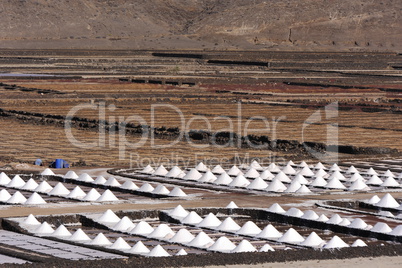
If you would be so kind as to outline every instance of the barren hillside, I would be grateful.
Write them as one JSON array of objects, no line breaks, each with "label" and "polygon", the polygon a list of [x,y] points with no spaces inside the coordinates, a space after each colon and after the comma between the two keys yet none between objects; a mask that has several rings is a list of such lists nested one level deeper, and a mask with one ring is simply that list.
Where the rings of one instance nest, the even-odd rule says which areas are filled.
[{"label": "barren hillside", "polygon": [[176,48],[209,49],[265,49],[308,50],[338,50],[401,51],[402,29],[401,14],[402,2],[395,0],[374,1],[370,0],[345,1],[339,0],[265,0],[222,0],[218,1],[208,0],[136,0],[132,1],[122,0],[83,0],[79,1],[21,0],[2,0],[0,4],[0,48],[71,48],[172,49]]}]

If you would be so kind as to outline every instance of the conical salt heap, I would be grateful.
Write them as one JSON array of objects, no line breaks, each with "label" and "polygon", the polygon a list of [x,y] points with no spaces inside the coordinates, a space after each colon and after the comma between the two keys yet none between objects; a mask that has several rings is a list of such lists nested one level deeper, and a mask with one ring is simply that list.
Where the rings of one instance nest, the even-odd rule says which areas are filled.
[{"label": "conical salt heap", "polygon": [[343,220],[338,214],[334,214],[326,223],[331,224],[339,224]]},{"label": "conical salt heap", "polygon": [[[206,183],[213,182],[218,179],[217,178],[212,172],[208,171],[202,175],[198,180],[198,182],[204,182]],[[219,173],[221,174],[225,173],[224,171],[223,173]]]},{"label": "conical salt heap", "polygon": [[308,167],[308,165],[303,159],[303,162],[302,160],[298,166],[303,168],[304,167]]},{"label": "conical salt heap", "polygon": [[47,194],[51,195],[62,196],[66,196],[71,192],[60,182],[58,183],[57,183],[55,187]]},{"label": "conical salt heap", "polygon": [[293,208],[291,208],[287,211],[286,211],[285,215],[295,217],[302,217],[304,213],[299,209],[297,208],[291,207]]},{"label": "conical salt heap", "polygon": [[366,184],[371,185],[380,185],[384,182],[376,175],[373,175],[366,183]]},{"label": "conical salt heap", "polygon": [[3,172],[1,172],[0,175],[0,185],[6,185],[10,183],[11,179]]},{"label": "conical salt heap", "polygon": [[80,200],[87,201],[97,201],[100,197],[101,196],[99,192],[94,188],[93,188]]},{"label": "conical salt heap", "polygon": [[38,193],[34,192],[26,201],[24,204],[27,205],[34,205],[45,204],[47,203]]},{"label": "conical salt heap", "polygon": [[302,185],[297,181],[293,181],[284,192],[287,193],[295,193]]},{"label": "conical salt heap", "polygon": [[358,180],[362,180],[364,183],[364,179],[359,173],[355,173],[347,180],[350,182],[354,182]]},{"label": "conical salt heap", "polygon": [[400,185],[393,177],[389,176],[389,178],[388,176],[380,186],[385,187],[399,187]]},{"label": "conical salt heap", "polygon": [[238,208],[237,203],[236,205],[234,201],[232,201],[224,208],[230,209],[234,209]]},{"label": "conical salt heap", "polygon": [[261,170],[262,168],[262,166],[255,160],[251,162],[250,167],[251,168],[253,168],[257,170]]},{"label": "conical salt heap", "polygon": [[138,241],[130,250],[128,250],[129,253],[138,254],[145,255],[143,254],[148,254],[150,251],[143,243],[142,241]]},{"label": "conical salt heap", "polygon": [[186,210],[180,205],[179,205],[174,208],[175,209],[170,210],[168,214],[171,216],[176,217],[184,218],[185,217],[190,213]]},{"label": "conical salt heap", "polygon": [[267,169],[268,170],[264,170],[260,175],[261,178],[265,180],[272,180],[275,176]]},{"label": "conical salt heap", "polygon": [[79,186],[77,186],[66,196],[67,198],[80,199],[84,198],[86,194],[85,193]]},{"label": "conical salt heap", "polygon": [[42,223],[39,227],[35,229],[34,233],[38,235],[51,235],[54,231],[54,230],[46,221]]},{"label": "conical salt heap", "polygon": [[222,173],[222,174],[218,176],[218,178],[214,181],[213,182],[214,184],[221,185],[228,185],[234,180],[226,173]]},{"label": "conical salt heap", "polygon": [[28,190],[32,191],[34,190],[38,187],[38,183],[37,183],[31,178],[19,189],[24,190]]},{"label": "conical salt heap", "polygon": [[221,174],[225,172],[225,171],[220,165],[216,165],[211,171],[212,173],[217,174]]},{"label": "conical salt heap", "polygon": [[238,176],[241,172],[241,171],[237,166],[233,166],[228,170],[227,174],[231,176]]},{"label": "conical salt heap", "polygon": [[183,178],[183,180],[190,180],[195,181],[199,180],[202,176],[202,175],[198,170],[193,168],[194,169],[192,169],[187,173],[186,174]]},{"label": "conical salt heap", "polygon": [[223,236],[221,236],[214,244],[207,249],[209,251],[225,252],[229,252],[235,249],[236,247],[234,243],[230,241],[227,237]]},{"label": "conical salt heap", "polygon": [[155,228],[153,232],[148,235],[147,236],[147,237],[157,239],[168,239],[172,238],[175,234],[170,227],[166,224],[160,224],[159,226]]},{"label": "conical salt heap", "polygon": [[379,202],[381,199],[376,195],[374,195],[374,196],[370,198],[367,202],[367,203],[371,204],[375,204]]},{"label": "conical salt heap", "polygon": [[6,186],[12,188],[20,188],[24,186],[25,185],[25,181],[18,175],[15,175],[13,178]]},{"label": "conical salt heap", "polygon": [[297,174],[298,175],[310,177],[314,176],[315,174],[308,166],[304,166]]},{"label": "conical salt heap", "polygon": [[319,177],[323,177],[323,178],[328,176],[328,174],[325,170],[321,169],[320,169],[318,170],[317,170],[314,176],[315,178]]},{"label": "conical salt heap", "polygon": [[367,223],[362,220],[363,219],[357,218],[353,220],[350,225],[347,226],[351,228],[362,229],[366,229],[368,225],[367,224]]},{"label": "conical salt heap", "polygon": [[124,232],[132,229],[136,226],[135,225],[127,216],[124,216],[118,223],[114,225],[112,229],[115,230]]},{"label": "conical salt heap", "polygon": [[373,226],[374,227],[370,229],[370,231],[375,232],[384,233],[388,233],[392,232],[392,230],[388,225],[388,224],[382,222],[378,222]]},{"label": "conical salt heap", "polygon": [[303,215],[301,217],[302,219],[315,220],[316,220],[320,217],[312,210],[308,210],[306,211],[305,211]]},{"label": "conical salt heap", "polygon": [[352,174],[359,173],[359,171],[352,165],[347,169],[346,174]]},{"label": "conical salt heap", "polygon": [[399,225],[395,227],[389,234],[391,235],[398,236],[402,236],[402,225]]},{"label": "conical salt heap", "polygon": [[255,169],[254,168],[250,168],[244,175],[244,177],[252,179],[258,178],[260,176],[259,172]]},{"label": "conical salt heap", "polygon": [[158,184],[152,192],[153,194],[166,195],[167,195],[171,192],[163,185],[159,184],[159,186]]},{"label": "conical salt heap", "polygon": [[328,181],[329,181],[335,178],[339,180],[340,181],[346,181],[346,178],[342,175],[343,174],[339,172],[341,171],[334,171],[328,179]]},{"label": "conical salt heap", "polygon": [[311,191],[306,185],[302,185],[296,192],[298,194],[306,194],[311,193]]},{"label": "conical salt heap", "polygon": [[234,253],[247,252],[255,252],[258,250],[247,240],[243,240],[230,252]]},{"label": "conical salt heap", "polygon": [[186,244],[191,242],[195,237],[195,236],[191,234],[188,230],[183,228],[184,229],[180,229],[170,240],[169,238],[169,242],[175,243]]},{"label": "conical salt heap", "polygon": [[236,234],[241,235],[254,236],[258,235],[262,231],[255,223],[251,221],[247,221],[236,233]]},{"label": "conical salt heap", "polygon": [[165,257],[172,256],[160,245],[158,245],[154,247],[147,255],[149,257]]},{"label": "conical salt heap", "polygon": [[282,172],[283,172],[288,175],[292,175],[297,173],[296,172],[294,168],[290,165],[289,164],[287,165],[286,166],[282,168]]},{"label": "conical salt heap", "polygon": [[246,186],[250,185],[250,181],[246,179],[243,175],[238,175],[240,176],[236,176],[228,186],[233,187],[248,187]]},{"label": "conical salt heap", "polygon": [[189,246],[199,248],[207,248],[215,242],[204,232],[200,232],[192,241],[187,244]]},{"label": "conical salt heap", "polygon": [[120,251],[129,250],[131,249],[131,246],[121,237],[119,237],[109,248],[117,250],[122,250]]},{"label": "conical salt heap", "polygon": [[327,185],[327,182],[323,177],[319,176],[315,178],[311,184],[311,186],[318,187],[323,187]]},{"label": "conical salt heap", "polygon": [[7,190],[3,189],[1,190],[0,191],[0,202],[5,202],[11,198],[11,196],[9,192]]},{"label": "conical salt heap", "polygon": [[195,225],[199,224],[203,219],[194,211],[192,211],[180,222],[184,224]]},{"label": "conical salt heap", "polygon": [[342,239],[335,235],[324,247],[325,248],[338,248],[349,247],[349,245],[345,243]]},{"label": "conical salt heap", "polygon": [[370,168],[366,173],[366,174],[371,175],[379,175],[371,166]]},{"label": "conical salt heap", "polygon": [[222,222],[212,213],[210,213],[196,226],[203,228],[215,228],[219,226]]},{"label": "conical salt heap", "polygon": [[295,229],[291,228],[283,235],[283,236],[278,239],[278,242],[295,243],[300,243],[304,241],[305,240]]},{"label": "conical salt heap", "polygon": [[365,242],[360,239],[358,239],[350,246],[353,247],[366,247],[367,245]]},{"label": "conical salt heap", "polygon": [[97,220],[98,222],[105,223],[117,223],[121,220],[120,219],[114,212],[109,209],[101,215]]},{"label": "conical salt heap", "polygon": [[273,179],[273,180],[276,179],[280,181],[281,182],[290,183],[291,181],[291,179],[282,171],[278,173]]},{"label": "conical salt heap", "polygon": [[119,199],[108,189],[101,195],[100,195],[96,201],[99,202],[109,202],[118,201]]},{"label": "conical salt heap", "polygon": [[117,179],[113,177],[109,177],[105,183],[104,184],[105,186],[120,187],[121,187],[121,185],[117,180]]},{"label": "conical salt heap", "polygon": [[279,172],[281,171],[279,167],[274,163],[272,163],[267,167],[267,171],[268,170],[271,172]]},{"label": "conical salt heap", "polygon": [[124,182],[121,186],[122,189],[131,190],[136,190],[140,188],[133,182],[134,181],[128,180]]},{"label": "conical salt heap", "polygon": [[282,192],[286,190],[287,188],[279,179],[275,178],[274,178],[271,183],[269,183],[268,187],[264,190],[271,192]]},{"label": "conical salt heap", "polygon": [[217,230],[229,232],[237,232],[241,228],[231,217],[227,217],[219,226],[215,228]]},{"label": "conical salt heap", "polygon": [[175,187],[169,192],[168,196],[175,197],[186,197],[187,195],[182,189],[178,187]]},{"label": "conical salt heap", "polygon": [[144,169],[140,171],[140,173],[149,174],[151,174],[155,172],[155,170],[149,165],[147,165],[147,166],[143,168]]},{"label": "conical salt heap", "polygon": [[195,168],[196,170],[204,172],[208,171],[208,167],[202,162],[200,162]]},{"label": "conical salt heap", "polygon": [[326,185],[323,187],[330,189],[346,189],[346,187],[341,183],[339,179],[335,177],[335,178],[330,179]]},{"label": "conical salt heap", "polygon": [[286,212],[278,203],[275,203],[269,207],[268,210],[269,212],[283,214]]},{"label": "conical salt heap", "polygon": [[280,238],[283,234],[276,229],[273,225],[269,224],[255,237],[267,239],[276,239]]},{"label": "conical salt heap", "polygon": [[364,191],[362,190],[367,191],[371,189],[366,185],[362,179],[358,179],[356,180],[352,183],[352,184],[348,189],[348,190],[353,191]]},{"label": "conical salt heap", "polygon": [[63,177],[63,178],[68,179],[78,179],[79,177],[75,172],[70,170],[70,171],[67,172]]},{"label": "conical salt heap", "polygon": [[177,166],[175,166],[164,176],[170,178],[175,178],[182,173],[182,170]]},{"label": "conical salt heap", "polygon": [[130,232],[131,234],[136,235],[141,235],[145,236],[151,234],[154,230],[154,228],[150,226],[147,222],[143,221],[140,221]]},{"label": "conical salt heap", "polygon": [[321,246],[324,242],[315,232],[312,232],[300,245],[304,246],[313,247],[317,247]]},{"label": "conical salt heap", "polygon": [[21,223],[28,225],[40,225],[41,223],[35,218],[33,214],[31,214]]},{"label": "conical salt heap", "polygon": [[340,167],[335,163],[330,167],[330,169],[328,170],[333,171],[342,171]]},{"label": "conical salt heap", "polygon": [[274,252],[275,251],[269,244],[265,244],[260,248],[259,252],[265,252],[272,251]]},{"label": "conical salt heap", "polygon": [[321,169],[325,169],[325,166],[320,162],[318,162],[314,167],[314,169],[318,169],[316,170]]},{"label": "conical salt heap", "polygon": [[175,255],[176,256],[183,256],[188,255],[186,251],[184,249],[180,249]]},{"label": "conical salt heap", "polygon": [[262,178],[258,177],[252,181],[247,187],[247,189],[256,190],[262,190],[268,187],[268,185]]},{"label": "conical salt heap", "polygon": [[65,238],[70,237],[72,236],[71,232],[62,224],[51,234],[51,236],[56,237],[61,237]]},{"label": "conical salt heap", "polygon": [[79,227],[74,233],[68,240],[72,241],[87,242],[91,241],[91,240],[85,232],[80,228]]},{"label": "conical salt heap", "polygon": [[292,183],[294,182],[298,182],[303,185],[308,184],[309,184],[309,182],[303,175],[299,174],[297,174],[292,181]]},{"label": "conical salt heap", "polygon": [[151,192],[155,189],[154,188],[151,184],[147,183],[144,183],[138,190],[138,191],[143,192]]},{"label": "conical salt heap", "polygon": [[103,233],[99,233],[89,244],[93,245],[102,246],[110,246],[113,244],[109,240]]},{"label": "conical salt heap", "polygon": [[395,177],[395,176],[389,169],[385,172],[384,173],[382,176],[385,177]]},{"label": "conical salt heap", "polygon": [[13,204],[23,204],[28,200],[18,191],[14,193],[6,202],[6,203]]},{"label": "conical salt heap", "polygon": [[78,178],[77,180],[84,182],[94,182],[94,179],[86,173],[82,173]]},{"label": "conical salt heap", "polygon": [[329,219],[325,216],[327,215],[321,214],[319,218],[318,217],[317,221],[322,222],[327,222]]},{"label": "conical salt heap", "polygon": [[348,226],[352,223],[347,219],[346,218],[342,219],[342,221],[337,225],[344,226]]},{"label": "conical salt heap", "polygon": [[391,194],[387,193],[379,202],[375,204],[375,205],[379,207],[392,208],[398,208],[400,205],[392,196]]},{"label": "conical salt heap", "polygon": [[106,179],[102,176],[98,176],[94,181],[93,183],[99,185],[104,185],[106,183]]},{"label": "conical salt heap", "polygon": [[154,176],[165,176],[168,172],[164,166],[162,165],[161,165],[151,174]]},{"label": "conical salt heap", "polygon": [[55,174],[51,169],[47,168],[41,172],[40,175],[43,176],[54,176]]}]

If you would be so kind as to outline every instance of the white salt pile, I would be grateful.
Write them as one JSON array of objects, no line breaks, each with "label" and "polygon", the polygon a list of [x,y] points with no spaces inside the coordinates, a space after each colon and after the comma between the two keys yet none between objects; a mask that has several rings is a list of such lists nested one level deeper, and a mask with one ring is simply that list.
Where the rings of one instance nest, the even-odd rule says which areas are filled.
[{"label": "white salt pile", "polygon": [[260,248],[259,252],[262,252],[275,251],[269,244],[265,244]]},{"label": "white salt pile", "polygon": [[274,204],[270,206],[267,210],[270,212],[275,213],[284,214],[286,212],[278,203],[274,203]]},{"label": "white salt pile", "polygon": [[319,216],[312,210],[309,210],[305,211],[303,215],[302,214],[301,218],[311,220],[315,220],[319,219]]},{"label": "white salt pile", "polygon": [[244,175],[244,177],[252,179],[258,178],[260,175],[260,174],[256,169],[252,168],[250,168]]},{"label": "white salt pile", "polygon": [[205,172],[209,170],[207,166],[202,162],[199,162],[197,166],[194,168],[199,171]]},{"label": "white salt pile", "polygon": [[35,218],[33,214],[29,214],[29,216],[21,223],[28,225],[40,225],[41,223]]},{"label": "white salt pile", "polygon": [[120,237],[110,246],[109,247],[109,248],[117,250],[125,251],[126,250],[130,250],[131,248],[131,246],[121,237]]},{"label": "white salt pile", "polygon": [[7,190],[3,189],[1,190],[0,191],[0,202],[5,202],[10,199],[11,195],[10,194]]},{"label": "white salt pile", "polygon": [[120,187],[121,187],[121,185],[117,180],[117,179],[113,177],[109,177],[105,183],[104,184],[105,186]]},{"label": "white salt pile", "polygon": [[24,204],[27,205],[36,205],[45,204],[47,203],[38,193],[34,192],[25,202]]},{"label": "white salt pile", "polygon": [[180,249],[175,255],[176,256],[183,256],[188,255],[186,251],[184,249]]},{"label": "white salt pile", "polygon": [[135,226],[135,225],[131,220],[131,219],[126,216],[124,216],[121,220],[112,227],[113,230],[121,231],[123,232],[128,231],[134,228]]},{"label": "white salt pile", "polygon": [[225,252],[229,252],[235,249],[236,247],[234,243],[230,241],[227,237],[223,236],[221,236],[216,242],[207,249],[209,251]]},{"label": "white salt pile", "polygon": [[391,194],[387,193],[387,195],[386,193],[382,199],[377,203],[375,205],[379,207],[392,208],[396,208],[400,206],[400,204],[393,198]]},{"label": "white salt pile", "polygon": [[24,186],[25,185],[25,181],[18,175],[15,175],[13,178],[6,186],[12,188],[20,188]]},{"label": "white salt pile", "polygon": [[78,228],[68,240],[72,241],[81,242],[90,242],[91,240],[85,232],[80,228]]},{"label": "white salt pile", "polygon": [[187,216],[189,213],[188,211],[184,209],[181,205],[179,205],[177,206],[173,209],[168,212],[169,215],[175,217],[179,217],[183,218]]},{"label": "white salt pile", "polygon": [[365,242],[360,239],[358,239],[350,246],[353,247],[366,247],[367,245]]},{"label": "white salt pile", "polygon": [[248,187],[246,186],[250,185],[250,181],[246,179],[243,175],[239,175],[233,179],[231,183],[228,184],[228,186],[233,187]]},{"label": "white salt pile", "polygon": [[392,231],[392,230],[388,225],[388,224],[382,222],[378,222],[373,226],[374,227],[369,230],[373,232],[386,233],[391,233]]},{"label": "white salt pile", "polygon": [[93,183],[99,185],[104,185],[106,183],[106,179],[102,176],[101,175],[97,177]]},{"label": "white salt pile", "polygon": [[173,166],[171,170],[164,176],[170,178],[175,178],[180,175],[183,171],[177,166]]},{"label": "white salt pile", "polygon": [[121,186],[122,189],[131,190],[136,190],[140,188],[132,181],[128,180],[124,182]]},{"label": "white salt pile", "polygon": [[258,234],[262,231],[255,223],[251,221],[247,221],[236,233],[240,235],[253,236],[259,235]]},{"label": "white salt pile", "polygon": [[68,179],[78,179],[79,177],[75,172],[70,170],[70,171],[67,172],[63,177],[63,178]]},{"label": "white salt pile", "polygon": [[238,176],[241,172],[241,171],[237,166],[233,166],[228,170],[227,174],[231,176]]},{"label": "white salt pile", "polygon": [[24,190],[28,190],[32,191],[38,187],[38,183],[37,183],[31,178],[19,189]]},{"label": "white salt pile", "polygon": [[166,224],[160,224],[159,226],[155,228],[153,232],[148,235],[147,236],[147,237],[157,239],[168,239],[172,238],[175,234],[170,227]]},{"label": "white salt pile", "polygon": [[234,180],[226,173],[222,173],[222,174],[218,176],[218,178],[214,181],[213,182],[214,184],[221,185],[228,185]]},{"label": "white salt pile", "polygon": [[158,245],[154,247],[147,255],[149,257],[167,257],[171,255],[160,245]]},{"label": "white salt pile", "polygon": [[107,210],[96,220],[102,223],[113,223],[115,224],[119,222],[120,220],[120,219],[114,212],[109,209]]},{"label": "white salt pile", "polygon": [[361,229],[366,229],[368,227],[367,223],[362,220],[363,219],[357,218],[353,220],[348,227],[352,228]]},{"label": "white salt pile", "polygon": [[140,173],[149,174],[151,174],[155,172],[155,170],[149,165],[147,165],[147,166],[143,168],[144,169],[140,171]]},{"label": "white salt pile", "polygon": [[238,208],[237,203],[236,205],[234,201],[231,201],[226,207],[226,208],[231,209],[233,209]]},{"label": "white salt pile", "polygon": [[269,224],[255,237],[269,239],[276,239],[280,238],[283,234],[276,229],[273,225]]},{"label": "white salt pile", "polygon": [[203,219],[194,211],[191,211],[181,222],[184,224],[195,225],[199,224]]},{"label": "white salt pile", "polygon": [[17,191],[6,201],[4,202],[11,204],[23,204],[28,200],[18,191]]},{"label": "white salt pile", "polygon": [[191,242],[186,245],[198,248],[207,248],[215,242],[205,233],[203,232],[200,232]]},{"label": "white salt pile", "polygon": [[11,179],[3,172],[1,172],[0,175],[0,185],[6,185],[10,183]]},{"label": "white salt pile", "polygon": [[94,182],[94,179],[91,177],[86,173],[82,173],[78,178],[77,180],[84,182]]},{"label": "white salt pile", "polygon": [[335,235],[335,236],[323,247],[327,249],[334,248],[340,248],[349,247],[349,245],[344,242],[341,238]]},{"label": "white salt pile", "polygon": [[99,192],[94,188],[93,188],[80,200],[87,201],[97,201],[100,197],[101,196]]},{"label": "white salt pile", "polygon": [[247,240],[243,240],[230,252],[234,253],[245,252],[255,252],[258,250]]},{"label": "white salt pile", "polygon": [[[202,175],[198,180],[198,182],[203,182],[207,183],[216,181],[217,179],[217,178],[212,172],[208,171]],[[225,173],[224,171],[223,173],[219,173],[221,174]]]},{"label": "white salt pile", "polygon": [[40,175],[45,176],[54,176],[55,174],[51,169],[47,168],[41,172]]},{"label": "white salt pile", "polygon": [[34,233],[38,235],[51,235],[54,231],[54,230],[46,221],[44,222],[38,227],[34,230]]},{"label": "white salt pile", "polygon": [[60,182],[58,183],[57,183],[55,187],[47,194],[51,195],[62,196],[66,196],[71,192]]},{"label": "white salt pile", "polygon": [[222,222],[212,213],[210,213],[196,226],[204,228],[215,228],[219,226]]},{"label": "white salt pile", "polygon": [[169,242],[176,243],[186,244],[191,242],[195,237],[195,236],[190,233],[187,229],[183,229],[182,227],[170,240],[169,238]]},{"label": "white salt pile", "polygon": [[295,217],[302,217],[304,213],[299,209],[297,208],[293,208],[293,207],[289,209],[285,214],[285,215]]},{"label": "white salt pile", "polygon": [[143,192],[151,192],[155,189],[154,188],[151,184],[147,183],[144,183],[138,190],[138,191]]},{"label": "white salt pile", "polygon": [[164,166],[162,165],[160,165],[152,174],[152,175],[157,176],[165,176],[168,172]]},{"label": "white salt pile", "polygon": [[331,224],[339,224],[343,220],[338,214],[334,214],[326,223]]},{"label": "white salt pile", "polygon": [[191,180],[196,181],[202,177],[201,172],[200,174],[198,170],[193,168],[194,169],[192,169],[182,178],[185,180]]},{"label": "white salt pile", "polygon": [[227,217],[219,226],[215,228],[217,230],[229,232],[235,232],[239,230],[240,230],[241,227],[230,217]]},{"label": "white salt pile", "polygon": [[319,247],[323,245],[324,241],[314,232],[312,232],[300,245],[311,247]]},{"label": "white salt pile", "polygon": [[139,235],[146,236],[150,234],[154,231],[154,228],[150,226],[147,222],[143,221],[141,221],[129,232],[134,235]]},{"label": "white salt pile", "polygon": [[110,246],[113,244],[109,240],[103,233],[99,233],[90,243],[91,245],[104,246]]},{"label": "white salt pile", "polygon": [[158,184],[152,192],[154,194],[163,195],[167,195],[171,192],[163,185],[159,184],[159,186]]},{"label": "white salt pile", "polygon": [[66,238],[71,237],[72,234],[71,233],[62,223],[51,235],[51,236],[56,237]]},{"label": "white salt pile", "polygon": [[77,186],[66,196],[67,198],[80,199],[84,198],[86,194],[85,193],[79,186]]},{"label": "white salt pile", "polygon": [[222,165],[216,165],[211,171],[212,173],[217,174],[221,174],[225,172],[225,170],[220,166]]},{"label": "white salt pile", "polygon": [[143,254],[148,254],[150,251],[143,243],[142,241],[138,241],[130,250],[128,250],[129,253],[138,254],[145,255]]},{"label": "white salt pile", "polygon": [[268,187],[264,190],[271,192],[282,192],[286,190],[287,188],[279,179],[275,178],[274,178],[271,183],[269,183]]},{"label": "white salt pile", "polygon": [[278,240],[278,242],[295,243],[300,243],[304,241],[305,240],[295,229],[291,228],[281,236]]},{"label": "white salt pile", "polygon": [[175,197],[186,197],[187,195],[182,189],[178,187],[175,187],[172,189],[173,190],[169,192],[168,196]]}]

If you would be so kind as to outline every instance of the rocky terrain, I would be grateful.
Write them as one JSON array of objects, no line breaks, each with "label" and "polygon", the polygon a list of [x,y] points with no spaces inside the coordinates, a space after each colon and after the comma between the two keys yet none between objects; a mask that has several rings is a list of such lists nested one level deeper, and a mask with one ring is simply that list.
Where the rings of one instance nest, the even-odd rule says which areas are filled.
[{"label": "rocky terrain", "polygon": [[323,0],[281,0],[275,1],[259,0],[247,1],[237,0],[231,1],[193,0],[189,1],[179,0],[152,0],[148,1],[102,0],[66,1],[57,2],[46,0],[27,1],[23,0],[5,0],[0,3],[0,48],[73,48],[120,49],[234,49],[320,51],[401,51],[401,42],[402,37],[400,16],[402,7],[402,2],[394,0],[375,1],[360,0],[349,2],[338,0],[327,1]]}]

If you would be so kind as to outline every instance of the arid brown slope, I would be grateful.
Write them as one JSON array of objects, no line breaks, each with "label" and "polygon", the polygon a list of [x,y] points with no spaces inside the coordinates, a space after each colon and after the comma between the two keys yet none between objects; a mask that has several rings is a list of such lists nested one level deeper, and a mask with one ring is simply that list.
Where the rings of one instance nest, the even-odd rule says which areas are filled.
[{"label": "arid brown slope", "polygon": [[172,49],[176,48],[241,49],[336,50],[400,51],[402,35],[400,15],[402,3],[396,0],[370,1],[359,0],[351,2],[338,0],[327,1],[323,0],[288,0],[270,1],[256,0],[252,1],[234,0],[213,1],[209,0],[153,0],[147,1],[101,0],[63,1],[55,2],[43,0],[31,1],[4,0],[0,4],[1,19],[0,24],[0,48],[91,48]]}]

